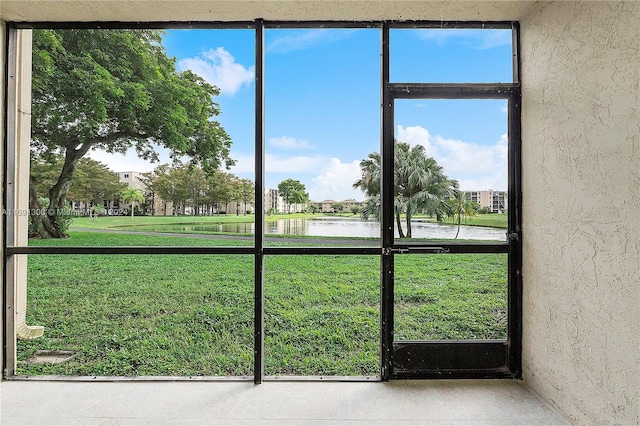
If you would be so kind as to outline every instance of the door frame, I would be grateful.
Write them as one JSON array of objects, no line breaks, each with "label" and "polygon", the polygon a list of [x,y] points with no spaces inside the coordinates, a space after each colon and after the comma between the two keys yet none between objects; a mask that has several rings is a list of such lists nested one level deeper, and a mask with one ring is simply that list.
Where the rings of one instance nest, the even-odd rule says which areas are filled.
[{"label": "door frame", "polygon": [[[382,103],[382,143],[382,222],[381,226],[382,244],[382,322],[382,356],[381,377],[383,381],[392,379],[455,378],[476,378],[521,377],[522,290],[521,267],[522,260],[521,221],[522,197],[521,176],[521,97],[518,61],[519,55],[519,26],[517,22],[507,23],[493,23],[492,28],[512,29],[513,71],[513,83],[403,83],[390,81],[390,28],[434,28],[433,26],[410,23],[383,24],[381,45],[382,61],[381,79]],[[394,133],[395,124],[394,108],[396,99],[503,99],[508,101],[508,218],[507,241],[503,243],[395,243],[394,238]],[[394,341],[394,257],[404,253],[417,253],[421,255],[436,255],[442,253],[504,253],[508,255],[507,278],[508,305],[507,340]],[[456,27],[477,28],[474,24],[453,23]]]}]

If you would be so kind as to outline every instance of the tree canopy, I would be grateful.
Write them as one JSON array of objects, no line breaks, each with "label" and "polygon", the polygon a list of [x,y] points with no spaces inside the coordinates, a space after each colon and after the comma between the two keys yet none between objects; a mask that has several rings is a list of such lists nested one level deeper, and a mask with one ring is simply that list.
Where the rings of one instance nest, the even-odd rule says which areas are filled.
[{"label": "tree canopy", "polygon": [[[190,71],[177,72],[174,58],[168,57],[162,43],[162,32],[153,30],[35,30],[33,40],[32,109],[32,156],[48,162],[55,155],[62,155],[64,159],[58,177],[47,193],[51,210],[63,207],[79,160],[92,149],[100,149],[113,153],[123,153],[134,147],[139,157],[153,161],[158,159],[157,147],[167,148],[174,159],[189,157],[191,162],[199,165],[206,171],[212,171],[223,165],[234,165],[229,155],[231,140],[220,124],[212,118],[220,113],[219,105],[212,100],[220,91]],[[35,237],[66,237],[65,233],[56,225],[55,217],[44,215],[31,218]],[[37,194],[29,200],[39,200]]]},{"label": "tree canopy", "polygon": [[[396,142],[394,146],[394,213],[396,221],[396,225],[400,238],[411,237],[411,219],[417,213],[424,213],[434,215],[440,220],[448,210],[448,205],[443,201],[457,185],[456,181],[449,180],[445,174],[443,168],[431,157],[427,156],[425,148],[419,144],[411,148],[409,144],[402,142]],[[381,173],[381,155],[376,151],[360,162],[361,176],[352,186],[361,189],[368,198],[361,214],[364,219],[373,216],[379,219],[381,214],[380,197]],[[405,215],[407,234],[404,233],[401,220],[401,214]]]},{"label": "tree canopy", "polygon": [[288,206],[288,213],[292,212],[291,211],[291,206],[294,204],[300,204],[305,203],[309,201],[309,195],[304,184],[302,184],[299,180],[295,180],[290,178],[279,183],[278,186],[279,193]]},{"label": "tree canopy", "polygon": [[[185,213],[188,206],[193,215],[217,213],[228,210],[229,203],[234,202],[239,206],[243,202],[246,215],[247,205],[254,202],[255,185],[250,179],[241,179],[236,175],[219,170],[207,174],[200,167],[178,164],[171,165],[163,164],[155,169],[153,173],[149,174],[143,180],[148,194],[156,195],[165,200],[172,203],[175,215],[179,212]],[[235,211],[239,215],[239,208]]]}]

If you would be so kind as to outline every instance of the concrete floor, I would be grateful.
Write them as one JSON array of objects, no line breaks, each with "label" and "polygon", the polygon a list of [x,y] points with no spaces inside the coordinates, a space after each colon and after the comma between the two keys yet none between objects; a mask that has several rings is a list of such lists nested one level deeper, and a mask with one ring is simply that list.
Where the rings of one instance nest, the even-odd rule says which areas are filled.
[{"label": "concrete floor", "polygon": [[528,390],[522,383],[510,380],[466,380],[462,381],[396,381],[387,383],[335,382],[267,382],[257,386],[247,382],[125,382],[112,383],[11,381],[0,383],[1,401],[1,423],[6,425],[21,424],[80,424],[85,425],[180,424],[232,424],[315,425],[338,424],[361,425],[375,424],[480,425],[565,425],[569,423],[552,408]]}]

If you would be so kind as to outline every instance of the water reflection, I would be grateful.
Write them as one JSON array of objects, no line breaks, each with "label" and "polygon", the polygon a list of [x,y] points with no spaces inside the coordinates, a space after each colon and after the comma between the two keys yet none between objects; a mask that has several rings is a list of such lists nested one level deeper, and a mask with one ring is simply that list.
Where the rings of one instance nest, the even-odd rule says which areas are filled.
[{"label": "water reflection", "polygon": [[[362,221],[358,218],[330,217],[320,217],[311,219],[300,218],[290,219],[283,219],[265,222],[265,234],[294,235],[333,237],[357,237],[380,238],[380,224],[372,221]],[[215,232],[246,234],[253,234],[255,231],[253,223],[212,223],[208,224],[182,224],[168,225],[160,227],[154,226],[155,230],[167,232],[204,232],[208,233]],[[414,238],[454,239],[458,226],[440,224],[421,220],[412,221],[412,234]],[[485,240],[506,241],[506,229],[471,226],[462,225],[457,239],[476,240]]]},{"label": "water reflection", "polygon": [[[285,234],[334,237],[367,237],[376,238],[380,236],[380,223],[371,221],[362,221],[357,218],[326,217],[328,218],[302,219],[287,219],[265,224],[265,234]],[[458,226],[447,225],[417,220],[412,222],[412,237],[419,238],[454,239]],[[489,240],[506,241],[506,230],[502,229],[461,225],[458,239],[481,240]]]}]

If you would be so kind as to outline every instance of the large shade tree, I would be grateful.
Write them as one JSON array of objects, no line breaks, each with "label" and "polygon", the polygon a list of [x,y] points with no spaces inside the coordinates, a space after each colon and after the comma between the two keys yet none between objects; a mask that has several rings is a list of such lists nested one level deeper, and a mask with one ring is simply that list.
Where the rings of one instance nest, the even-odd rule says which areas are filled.
[{"label": "large shade tree", "polygon": [[[220,124],[212,118],[220,113],[219,106],[212,100],[220,91],[190,71],[177,72],[174,58],[168,57],[162,43],[162,32],[153,30],[36,30],[33,37],[32,118],[32,155],[42,161],[47,161],[58,153],[65,158],[55,182],[44,195],[49,199],[50,214],[32,216],[32,237],[67,237],[54,213],[63,208],[79,160],[91,150],[98,149],[113,153],[123,153],[133,147],[141,158],[155,161],[158,157],[157,147],[166,147],[174,158],[188,157],[206,170],[214,170],[223,164],[230,167],[233,163],[229,156],[231,140]],[[39,208],[39,195],[35,193],[29,197],[33,208]],[[30,191],[38,191],[34,185],[30,185]]]},{"label": "large shade tree", "polygon": [[[127,184],[120,182],[118,174],[112,171],[104,164],[88,158],[82,158],[78,163],[76,169],[68,195],[69,200],[79,203],[84,203],[85,207],[101,205],[105,202],[117,200]],[[61,168],[57,168],[58,173]]]},{"label": "large shade tree", "polygon": [[219,213],[224,205],[225,216],[228,214],[229,203],[234,200],[238,200],[240,196],[239,192],[239,180],[237,176],[230,173],[218,172],[209,179],[210,187],[210,192],[212,199],[216,201],[217,207],[216,209]]},{"label": "large shade tree", "polygon": [[290,178],[286,179],[278,184],[278,188],[279,194],[288,205],[288,213],[291,213],[291,208],[293,204],[301,204],[309,202],[309,195],[304,184],[302,184],[299,180],[295,180]]},{"label": "large shade tree", "polygon": [[[394,148],[394,214],[397,228],[400,238],[412,238],[411,218],[417,213],[424,213],[434,215],[439,219],[447,212],[448,206],[444,200],[456,186],[456,182],[448,179],[442,167],[433,158],[428,156],[424,147],[420,145],[412,146],[402,142],[396,142]],[[381,173],[381,158],[379,153],[373,152],[360,162],[361,178],[354,183],[352,187],[361,189],[368,198],[362,213],[363,218],[374,216],[379,219],[381,211],[380,195]],[[404,234],[401,217],[404,213],[407,233]]]},{"label": "large shade tree", "polygon": [[247,213],[247,204],[252,204],[255,200],[255,186],[254,182],[249,179],[244,178],[239,180],[239,191],[240,201],[242,201],[244,205],[244,215],[248,214]]},{"label": "large shade tree", "polygon": [[207,174],[204,170],[198,167],[178,163],[171,166],[166,164],[156,167],[153,173],[144,178],[145,186],[153,188],[154,194],[163,199],[171,202],[174,207],[174,213],[182,212],[183,214],[187,211],[186,207],[191,205],[191,214],[195,215],[204,214],[209,214],[215,209],[216,213],[223,211],[227,212],[229,203],[234,202],[238,205],[241,201],[246,203],[253,202],[255,187],[252,181],[239,178],[235,175],[221,170],[215,170]]},{"label": "large shade tree", "polygon": [[157,167],[154,171],[154,176],[152,184],[155,191],[160,198],[171,203],[173,208],[173,215],[177,215],[180,211],[184,212],[186,204],[189,198],[189,192],[187,184],[187,168],[181,165],[172,165],[164,164]]},{"label": "large shade tree", "polygon": [[149,211],[152,216],[156,214],[156,208],[155,210],[156,200],[156,194],[157,190],[154,182],[157,177],[155,171],[141,173],[138,180],[144,188],[143,195],[145,198]]}]

